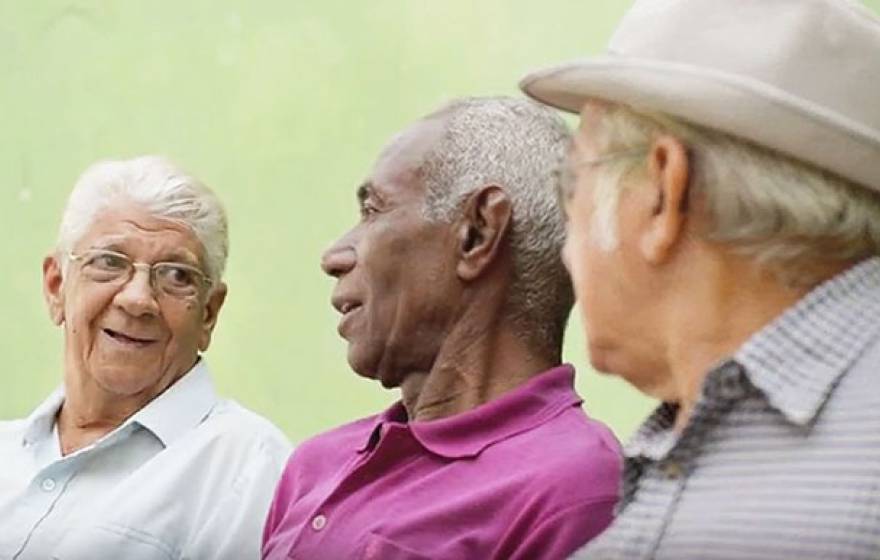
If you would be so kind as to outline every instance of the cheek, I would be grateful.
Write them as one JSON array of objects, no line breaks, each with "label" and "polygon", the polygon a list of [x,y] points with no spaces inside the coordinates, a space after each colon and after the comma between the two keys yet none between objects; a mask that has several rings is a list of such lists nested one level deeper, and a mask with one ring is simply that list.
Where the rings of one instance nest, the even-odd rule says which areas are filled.
[{"label": "cheek", "polygon": [[116,290],[109,286],[94,285],[96,286],[74,286],[65,294],[64,313],[65,328],[70,332],[81,334],[89,331],[89,327],[108,309],[112,302]]},{"label": "cheek", "polygon": [[583,301],[585,296],[587,296],[586,289],[589,284],[588,273],[589,269],[588,265],[589,253],[591,250],[587,236],[583,234],[581,228],[571,227],[567,236],[563,249],[563,261],[571,277],[577,299]]},{"label": "cheek", "polygon": [[199,338],[202,328],[201,320],[202,310],[201,306],[194,302],[181,305],[179,309],[173,310],[164,314],[165,320],[170,331],[171,337],[170,344],[178,346],[185,346],[193,344]]}]

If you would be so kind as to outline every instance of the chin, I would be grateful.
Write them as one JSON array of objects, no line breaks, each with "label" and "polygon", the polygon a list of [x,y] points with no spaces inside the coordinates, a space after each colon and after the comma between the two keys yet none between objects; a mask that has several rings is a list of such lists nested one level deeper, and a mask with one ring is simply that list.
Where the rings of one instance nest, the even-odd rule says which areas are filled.
[{"label": "chin", "polygon": [[94,376],[97,383],[105,390],[113,394],[121,396],[133,396],[145,392],[155,383],[150,379],[145,379],[143,372],[126,372],[114,371],[102,375],[99,373]]},{"label": "chin", "polygon": [[381,359],[370,356],[365,356],[357,352],[354,346],[350,346],[347,358],[350,368],[360,377],[379,382],[383,388],[388,389],[399,388],[401,380],[392,371],[381,371],[379,364]]},{"label": "chin", "polygon": [[347,361],[351,369],[359,376],[367,379],[376,380],[377,378],[376,368],[371,365],[371,361],[367,359],[358,352],[354,344],[350,343],[347,355]]},{"label": "chin", "polygon": [[593,369],[601,373],[619,375],[619,371],[614,370],[613,357],[614,352],[607,346],[591,342],[588,344],[589,360]]}]

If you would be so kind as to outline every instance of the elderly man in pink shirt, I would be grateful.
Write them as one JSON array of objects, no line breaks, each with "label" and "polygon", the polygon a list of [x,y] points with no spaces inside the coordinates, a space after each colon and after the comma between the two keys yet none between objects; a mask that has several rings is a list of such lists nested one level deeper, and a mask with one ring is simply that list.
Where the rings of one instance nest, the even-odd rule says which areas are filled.
[{"label": "elderly man in pink shirt", "polygon": [[410,126],[392,140],[357,193],[362,218],[323,255],[322,269],[338,280],[331,302],[342,315],[338,332],[349,342],[348,361],[358,374],[400,391],[402,400],[381,414],[353,422],[307,441],[291,457],[276,492],[264,530],[264,559],[563,559],[609,525],[618,495],[620,463],[618,444],[607,427],[587,417],[573,388],[574,369],[560,364],[563,333],[574,298],[560,255],[565,230],[556,198],[558,171],[569,138],[564,124],[550,111],[524,99],[460,99]]}]

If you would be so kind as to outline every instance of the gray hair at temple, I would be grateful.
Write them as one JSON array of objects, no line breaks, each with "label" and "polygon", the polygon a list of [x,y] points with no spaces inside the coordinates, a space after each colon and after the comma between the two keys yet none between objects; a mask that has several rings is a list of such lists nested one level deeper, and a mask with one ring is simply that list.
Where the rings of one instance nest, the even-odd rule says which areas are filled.
[{"label": "gray hair at temple", "polygon": [[508,295],[508,316],[521,336],[540,347],[559,353],[567,320],[574,300],[572,287],[560,255],[565,236],[564,219],[557,195],[560,173],[570,136],[565,123],[551,110],[528,100],[499,97],[484,98],[463,98],[451,102],[436,113],[445,118],[445,134],[427,156],[420,170],[427,191],[425,213],[429,219],[451,221],[468,195],[480,187],[494,184],[504,189],[512,202],[512,223],[509,243],[512,250],[514,276]]},{"label": "gray hair at temple", "polygon": [[817,264],[855,260],[880,254],[880,193],[784,155],[730,135],[660,114],[639,113],[624,105],[610,104],[600,113],[595,139],[604,154],[625,154],[600,165],[594,195],[596,207],[594,235],[606,251],[616,247],[616,207],[625,183],[622,177],[633,172],[645,172],[646,149],[657,134],[671,134],[688,147],[692,168],[689,197],[692,206],[699,200],[709,220],[708,230],[699,232],[705,239],[726,244],[776,273],[778,278],[791,285],[808,285],[816,281]]},{"label": "gray hair at temple", "polygon": [[100,161],[87,168],[77,181],[70,195],[62,218],[57,245],[63,263],[67,264],[67,255],[92,224],[97,215],[103,210],[118,202],[130,202],[141,206],[156,217],[176,221],[189,227],[203,246],[206,272],[215,285],[222,278],[228,254],[228,226],[225,211],[220,201],[208,187],[166,159],[158,156],[143,156],[132,159]]}]

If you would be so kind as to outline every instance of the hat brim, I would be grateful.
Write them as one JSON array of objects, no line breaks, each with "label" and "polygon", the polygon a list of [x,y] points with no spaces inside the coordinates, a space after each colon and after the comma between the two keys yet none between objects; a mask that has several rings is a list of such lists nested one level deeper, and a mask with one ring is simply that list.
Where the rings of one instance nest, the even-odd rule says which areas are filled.
[{"label": "hat brim", "polygon": [[690,65],[652,60],[604,55],[597,57],[540,70],[526,76],[520,83],[521,89],[532,98],[565,111],[578,113],[588,99],[600,99],[627,105],[638,111],[660,112],[739,137],[825,169],[861,185],[880,191],[880,137],[866,126],[767,84],[741,76]]}]

